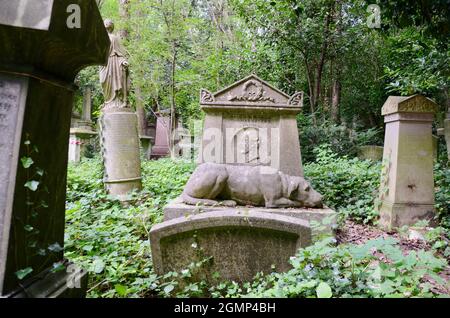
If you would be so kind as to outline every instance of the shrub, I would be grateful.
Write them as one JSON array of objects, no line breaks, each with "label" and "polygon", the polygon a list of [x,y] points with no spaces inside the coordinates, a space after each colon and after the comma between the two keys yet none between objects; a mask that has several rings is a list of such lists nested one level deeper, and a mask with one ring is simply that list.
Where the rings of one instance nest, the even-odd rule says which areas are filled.
[{"label": "shrub", "polygon": [[316,158],[315,162],[304,165],[305,175],[311,182],[313,187],[324,196],[324,201],[326,205],[358,221],[366,223],[374,221],[377,217],[377,213],[374,208],[374,201],[377,196],[380,179],[380,175],[381,167],[380,163],[367,160],[360,160],[356,158],[350,159],[346,156],[340,157],[330,149],[329,145],[322,145],[314,150]]},{"label": "shrub", "polygon": [[327,144],[334,154],[335,153],[340,156],[347,156],[351,158],[356,156],[358,151],[358,147],[366,145],[382,145],[383,141],[382,130],[375,128],[360,130],[350,128],[343,124],[338,125],[330,121],[323,120],[316,126],[313,125],[309,116],[300,116],[300,139],[302,151],[302,158],[305,163],[312,162],[316,159],[315,155],[316,155],[315,149],[321,145]]},{"label": "shrub", "polygon": [[162,208],[168,201],[181,193],[184,184],[193,168],[192,164],[165,159],[156,161],[146,161],[142,163],[142,170],[144,190],[133,197],[135,203],[125,208],[117,201],[111,199],[104,191],[102,177],[102,164],[99,158],[85,159],[79,164],[69,164],[67,190],[65,246],[65,257],[79,265],[90,272],[90,276],[88,297],[143,297],[155,294],[159,291],[158,277],[153,273],[148,233],[152,225],[162,220]]},{"label": "shrub", "polygon": [[446,290],[446,281],[436,274],[448,265],[445,260],[437,258],[430,252],[422,251],[410,251],[406,256],[398,246],[398,242],[392,238],[371,240],[361,245],[352,244],[335,246],[332,237],[318,242],[311,246],[299,250],[296,256],[291,259],[292,269],[285,273],[275,273],[265,276],[259,276],[254,282],[245,284],[242,288],[233,283],[223,284],[211,289],[214,297],[317,297],[321,298],[338,297],[434,297],[441,295],[432,286],[430,279],[437,283],[441,290]]},{"label": "shrub", "polygon": [[434,170],[436,195],[435,194],[436,205],[435,203],[437,213],[441,221],[441,225],[446,228],[450,230],[450,169],[443,164],[437,163]]}]

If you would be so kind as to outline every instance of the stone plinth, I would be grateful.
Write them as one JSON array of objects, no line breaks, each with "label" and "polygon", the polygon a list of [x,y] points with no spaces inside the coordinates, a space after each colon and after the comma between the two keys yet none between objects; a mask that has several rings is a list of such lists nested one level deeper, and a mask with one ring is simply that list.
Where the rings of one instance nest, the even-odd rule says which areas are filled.
[{"label": "stone plinth", "polygon": [[297,218],[281,215],[251,211],[242,213],[234,210],[223,210],[203,213],[189,217],[176,218],[153,226],[150,232],[153,265],[158,276],[171,271],[180,271],[189,267],[192,262],[200,262],[206,259],[210,260],[194,271],[194,280],[206,280],[211,283],[219,281],[230,280],[242,283],[251,280],[258,272],[270,273],[274,271],[281,272],[290,270],[289,258],[294,255],[299,248],[311,245],[311,230],[307,222]]},{"label": "stone plinth", "polygon": [[211,93],[206,90],[202,90],[200,96],[200,104],[202,109],[206,114],[200,151],[198,159],[199,163],[209,162],[245,165],[268,165],[289,175],[298,176],[303,176],[299,138],[296,116],[301,110],[303,99],[303,92],[298,92],[290,97],[253,74],[216,93]]},{"label": "stone plinth", "polygon": [[368,145],[366,146],[360,146],[358,149],[358,158],[363,160],[367,159],[375,161],[381,161],[383,156],[383,148],[382,146]]},{"label": "stone plinth", "polygon": [[140,190],[142,186],[141,181],[141,166],[139,148],[140,150],[140,141],[138,136],[137,115],[129,108],[113,108],[103,111],[100,119],[101,127],[102,152],[105,170],[104,175],[104,182],[109,194],[121,200],[127,200],[130,192],[134,190]]},{"label": "stone plinth", "polygon": [[[0,55],[0,296],[13,297],[55,297],[63,296],[82,297],[85,292],[84,284],[68,286],[69,267],[54,276],[51,270],[57,262],[63,262],[67,163],[70,124],[75,87],[73,81],[79,70],[88,65],[101,64],[106,61],[109,44],[108,37],[95,1],[67,0],[22,1],[0,1],[0,35],[2,51]],[[82,28],[69,28],[67,24],[67,7],[74,4],[80,5]]]},{"label": "stone plinth", "polygon": [[418,95],[406,97],[389,96],[382,109],[382,114],[385,118],[386,125],[383,158],[383,169],[380,187],[381,201],[380,214],[381,218],[380,222],[383,227],[389,229],[400,227],[404,225],[411,225],[422,219],[432,219],[434,215],[434,202],[433,153],[432,125],[436,104],[428,98]]},{"label": "stone plinth", "polygon": [[[313,239],[321,235],[334,235],[333,231],[336,225],[336,211],[326,207],[321,209],[314,208],[276,208],[254,207],[248,207],[238,206],[234,208],[219,206],[194,206],[183,203],[181,197],[178,197],[164,207],[164,221],[166,221],[182,217],[186,218],[186,217],[206,212],[217,211],[235,211],[240,213],[255,212],[281,215],[298,218],[312,224],[311,225]],[[317,222],[318,227],[314,226]]]}]

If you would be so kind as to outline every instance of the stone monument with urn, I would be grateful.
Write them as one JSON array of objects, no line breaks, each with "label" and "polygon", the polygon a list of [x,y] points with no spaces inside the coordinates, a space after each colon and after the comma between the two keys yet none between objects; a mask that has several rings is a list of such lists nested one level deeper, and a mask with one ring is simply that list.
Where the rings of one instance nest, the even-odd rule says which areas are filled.
[{"label": "stone monument with urn", "polygon": [[104,96],[104,102],[100,119],[100,138],[102,146],[102,154],[105,168],[104,177],[104,181],[108,193],[120,200],[127,200],[129,192],[141,189],[141,176],[140,145],[137,116],[128,103],[128,95],[130,87],[129,68],[125,50],[120,41],[120,37],[113,33],[114,29],[114,25],[112,21],[107,19],[105,22],[111,44],[109,51],[108,64],[100,68],[100,80]]}]

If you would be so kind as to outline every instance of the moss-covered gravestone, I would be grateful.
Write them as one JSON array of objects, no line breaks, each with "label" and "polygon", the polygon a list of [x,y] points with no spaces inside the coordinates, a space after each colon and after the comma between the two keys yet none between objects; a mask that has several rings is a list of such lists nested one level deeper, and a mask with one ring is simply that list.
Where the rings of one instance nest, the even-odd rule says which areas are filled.
[{"label": "moss-covered gravestone", "polygon": [[0,6],[0,166],[0,296],[13,297],[83,297],[86,284],[86,274],[76,272],[76,268],[64,261],[63,257],[67,162],[70,122],[75,88],[73,81],[79,70],[88,65],[101,64],[106,61],[109,43],[95,0],[24,0],[20,1],[1,1]]}]

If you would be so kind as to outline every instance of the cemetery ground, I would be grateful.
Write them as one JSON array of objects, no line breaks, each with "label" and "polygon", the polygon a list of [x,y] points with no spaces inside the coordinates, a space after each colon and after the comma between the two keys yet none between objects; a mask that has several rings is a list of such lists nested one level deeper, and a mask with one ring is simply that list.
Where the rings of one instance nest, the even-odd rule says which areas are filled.
[{"label": "cemetery ground", "polygon": [[[80,164],[69,164],[66,211],[65,257],[89,271],[88,297],[403,297],[445,297],[450,293],[448,279],[450,272],[448,261],[450,256],[449,233],[450,171],[435,163],[435,178],[436,208],[440,225],[423,235],[424,241],[414,237],[404,229],[393,232],[384,232],[377,227],[378,213],[374,208],[380,180],[381,163],[338,155],[325,145],[314,150],[315,159],[304,165],[305,175],[325,198],[325,204],[338,211],[339,219],[336,238],[324,237],[311,246],[299,250],[291,260],[292,269],[285,273],[258,274],[253,281],[242,285],[232,282],[225,282],[213,286],[194,280],[197,268],[208,265],[208,258],[178,273],[172,272],[162,276],[155,275],[152,265],[149,232],[152,226],[162,221],[164,205],[179,195],[195,167],[194,163],[180,160],[164,159],[142,162],[143,191],[133,196],[133,202],[123,208],[119,202],[109,198],[103,188],[101,158],[84,158]],[[427,224],[417,224],[418,231]]]}]

